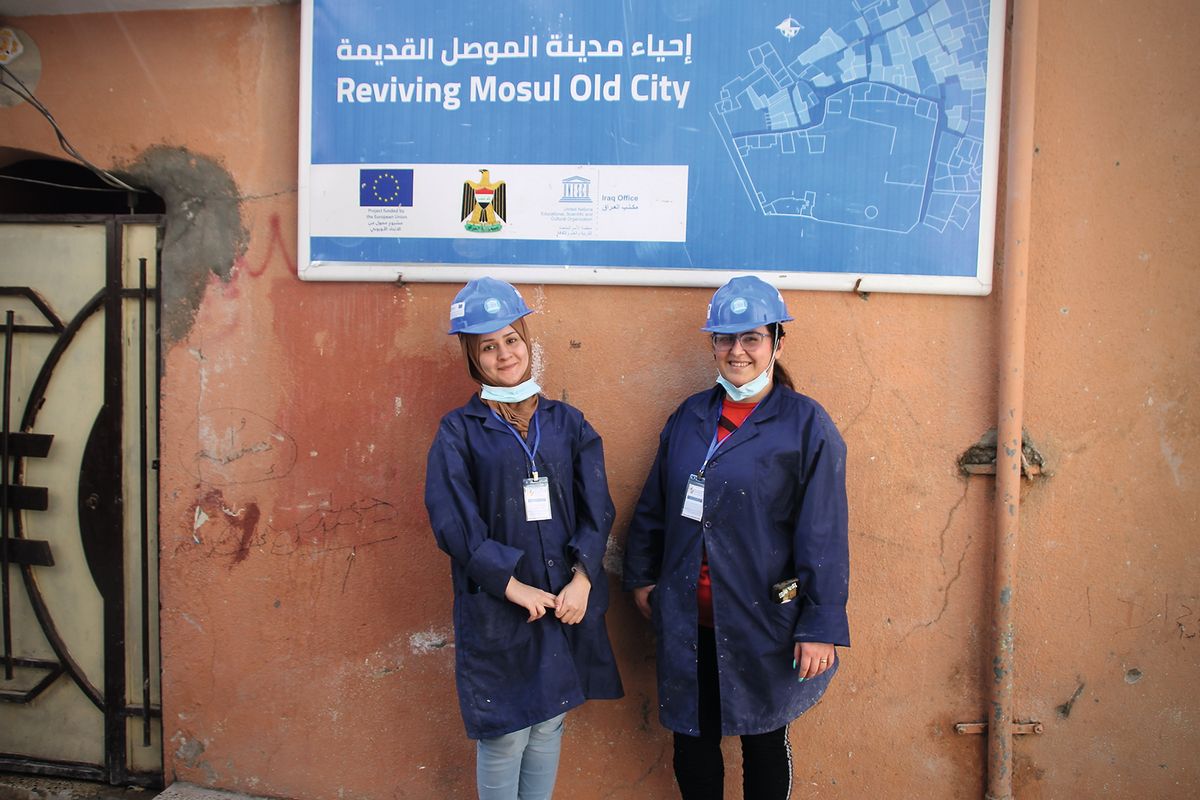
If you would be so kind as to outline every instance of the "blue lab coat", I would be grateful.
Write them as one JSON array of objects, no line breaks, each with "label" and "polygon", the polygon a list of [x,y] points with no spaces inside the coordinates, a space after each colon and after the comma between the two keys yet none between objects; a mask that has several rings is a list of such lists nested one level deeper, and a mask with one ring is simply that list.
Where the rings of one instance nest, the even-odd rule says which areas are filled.
[{"label": "blue lab coat", "polygon": [[[667,728],[688,735],[699,735],[696,665],[697,631],[697,584],[704,545],[711,575],[720,685],[723,735],[764,733],[784,726],[818,701],[836,670],[837,664],[820,676],[800,683],[792,666],[794,642],[808,641],[850,645],[846,609],[848,586],[848,545],[844,442],[826,412],[813,400],[778,384],[739,428],[722,442],[706,468],[702,521],[681,516],[689,476],[701,468],[717,425],[725,391],[718,387],[691,396],[674,412],[661,433],[658,452],[630,524],[625,553],[623,583],[625,590],[656,583],[651,599],[656,634],[660,722]],[[771,601],[771,586],[792,577],[799,580],[798,599],[782,605]]]},{"label": "blue lab coat", "polygon": [[[601,438],[573,406],[541,397],[536,415],[542,433],[536,459],[539,475],[550,480],[552,520],[526,522],[522,481],[530,476],[528,458],[511,430],[475,395],[466,405],[444,416],[428,455],[425,501],[437,545],[451,557],[457,686],[462,714],[469,738],[492,738],[547,720],[592,698],[619,698],[623,692],[604,621],[609,589],[602,563],[615,511],[607,487]],[[572,579],[572,565],[586,571],[592,586],[584,619],[574,627],[557,621],[552,608],[538,621],[527,622],[528,612],[505,599],[504,591],[510,576],[556,595]],[[526,445],[533,447],[535,430],[531,427]]]}]

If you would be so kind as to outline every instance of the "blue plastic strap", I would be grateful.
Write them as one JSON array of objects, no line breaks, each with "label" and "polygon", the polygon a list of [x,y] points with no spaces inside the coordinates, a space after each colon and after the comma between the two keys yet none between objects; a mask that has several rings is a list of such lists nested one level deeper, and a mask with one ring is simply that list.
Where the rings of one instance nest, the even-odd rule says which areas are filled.
[{"label": "blue plastic strap", "polygon": [[498,414],[495,410],[491,408],[491,414],[512,433],[529,459],[531,475],[535,480],[538,476],[535,459],[540,442],[540,421],[535,410],[531,423],[534,430],[534,442],[531,450],[518,431]]}]

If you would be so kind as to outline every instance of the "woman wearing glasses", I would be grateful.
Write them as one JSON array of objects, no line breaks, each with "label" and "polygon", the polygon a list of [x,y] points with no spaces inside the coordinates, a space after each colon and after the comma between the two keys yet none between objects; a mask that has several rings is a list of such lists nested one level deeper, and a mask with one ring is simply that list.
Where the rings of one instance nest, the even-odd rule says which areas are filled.
[{"label": "woman wearing glasses", "polygon": [[456,679],[461,711],[469,737],[477,740],[477,781],[480,800],[548,800],[554,787],[565,713],[588,699],[621,697],[622,689],[605,625],[608,589],[602,562],[613,518],[600,437],[574,407],[542,397],[531,373],[529,338],[524,318],[531,312],[515,288],[501,280],[483,278],[469,282],[456,296],[450,312],[450,334],[458,334],[467,368],[482,390],[442,420],[428,456],[425,501],[436,542],[450,557],[454,599]]},{"label": "woman wearing glasses", "polygon": [[744,798],[785,800],[792,782],[787,725],[819,700],[837,669],[836,645],[849,646],[847,615],[848,561],[844,442],[829,417],[817,402],[794,391],[792,380],[777,358],[784,341],[783,323],[792,320],[778,291],[757,277],[737,277],[714,293],[704,330],[710,333],[718,386],[687,398],[666,423],[654,462],[630,524],[624,560],[623,584],[656,629],[660,721],[674,733],[674,771],[684,800],[722,798],[724,772],[720,744],[722,735],[741,735]]}]

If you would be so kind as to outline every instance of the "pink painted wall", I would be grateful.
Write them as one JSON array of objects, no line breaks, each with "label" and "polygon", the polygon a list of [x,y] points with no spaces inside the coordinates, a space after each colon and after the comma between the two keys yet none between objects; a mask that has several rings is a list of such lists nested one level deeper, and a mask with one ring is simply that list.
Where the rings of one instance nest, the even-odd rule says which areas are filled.
[{"label": "pink painted wall", "polygon": [[[473,750],[463,734],[454,694],[448,567],[432,540],[421,503],[424,455],[439,415],[464,401],[472,389],[443,325],[454,285],[303,285],[295,276],[298,8],[27,18],[14,21],[36,38],[45,66],[38,93],[79,148],[101,165],[131,164],[153,145],[185,149],[223,165],[237,185],[249,243],[227,281],[212,275],[197,306],[166,309],[195,319],[166,352],[162,402],[161,569],[166,778],[265,795],[332,800],[471,796]],[[1200,9],[1186,2],[1097,3],[1043,3],[1040,21],[1026,424],[1054,475],[1027,484],[1017,586],[1017,714],[1044,722],[1044,733],[1015,743],[1018,797],[1189,797],[1196,793],[1200,591],[1199,522],[1200,302],[1200,65]],[[792,728],[800,792],[818,797],[978,797],[984,784],[985,739],[955,735],[953,725],[985,718],[992,478],[959,476],[955,459],[995,422],[996,298],[789,293],[794,316],[785,361],[803,387],[830,410],[850,445],[853,646],[826,700]],[[661,423],[680,398],[705,384],[711,371],[699,325],[709,290],[525,285],[549,395],[570,397],[605,437],[619,543]],[[592,704],[571,716],[559,793],[574,798],[671,798],[670,737],[656,722],[651,636],[623,597],[608,616],[627,690],[625,700]],[[0,144],[55,154],[51,130],[31,108],[0,109]]]}]

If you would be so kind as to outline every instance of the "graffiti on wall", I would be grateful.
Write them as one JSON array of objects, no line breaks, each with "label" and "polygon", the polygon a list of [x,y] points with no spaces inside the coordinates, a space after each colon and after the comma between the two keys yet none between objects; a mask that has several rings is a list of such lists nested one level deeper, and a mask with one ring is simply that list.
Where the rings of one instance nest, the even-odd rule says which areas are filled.
[{"label": "graffiti on wall", "polygon": [[233,486],[275,480],[288,476],[296,462],[297,450],[294,438],[270,420],[248,409],[228,407],[205,412],[198,417],[183,442],[195,444],[194,448],[180,455],[183,465],[195,479],[211,486]]},{"label": "graffiti on wall", "polygon": [[267,250],[263,256],[256,265],[252,265],[244,255],[239,255],[235,261],[235,271],[244,272],[251,277],[257,278],[263,275],[271,265],[276,256],[281,260],[287,275],[295,275],[295,260],[289,253],[281,227],[280,217],[276,212],[269,216],[268,224],[269,228]]},{"label": "graffiti on wall", "polygon": [[228,559],[231,567],[240,564],[254,551],[277,556],[301,555],[316,558],[326,554],[344,551],[356,554],[359,549],[399,539],[394,526],[399,517],[397,507],[386,500],[362,497],[342,503],[331,495],[316,502],[309,498],[298,504],[277,506],[278,510],[300,512],[298,518],[285,522],[275,521],[271,516],[264,520],[258,502],[229,503],[220,487],[211,487],[201,493],[191,508],[191,535],[177,548],[176,552],[195,546],[206,557]]},{"label": "graffiti on wall", "polygon": [[279,556],[303,555],[315,558],[338,551],[348,551],[351,565],[358,549],[398,539],[394,526],[399,514],[393,503],[375,497],[335,498],[333,494],[316,499],[307,495],[294,502],[277,502],[265,518],[257,499],[229,499],[233,491],[290,476],[297,462],[297,445],[294,437],[270,419],[247,409],[227,406],[200,414],[184,441],[192,444],[181,448],[179,461],[197,482],[197,497],[189,511],[190,534],[184,538],[176,552],[195,547],[206,557],[228,559],[231,568],[244,562],[253,551]]}]

